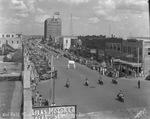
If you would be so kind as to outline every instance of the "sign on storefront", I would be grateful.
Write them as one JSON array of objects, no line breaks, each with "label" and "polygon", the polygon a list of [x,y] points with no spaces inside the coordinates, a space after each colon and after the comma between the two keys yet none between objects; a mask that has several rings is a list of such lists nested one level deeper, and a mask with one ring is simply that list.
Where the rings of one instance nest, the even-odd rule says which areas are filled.
[{"label": "sign on storefront", "polygon": [[91,48],[90,53],[94,53],[92,54],[96,53],[96,49],[92,49]]},{"label": "sign on storefront", "polygon": [[57,106],[41,107],[33,107],[33,111],[32,116],[33,114],[34,119],[76,119],[76,105],[66,105],[62,106]]}]

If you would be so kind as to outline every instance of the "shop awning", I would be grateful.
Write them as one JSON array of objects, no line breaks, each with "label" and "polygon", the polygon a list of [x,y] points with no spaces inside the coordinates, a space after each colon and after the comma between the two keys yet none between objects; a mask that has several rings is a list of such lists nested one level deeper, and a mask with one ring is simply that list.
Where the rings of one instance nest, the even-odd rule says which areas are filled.
[{"label": "shop awning", "polygon": [[120,63],[129,65],[133,67],[141,67],[142,65],[142,63],[138,63],[130,62],[118,59],[113,59],[113,62],[119,62]]}]

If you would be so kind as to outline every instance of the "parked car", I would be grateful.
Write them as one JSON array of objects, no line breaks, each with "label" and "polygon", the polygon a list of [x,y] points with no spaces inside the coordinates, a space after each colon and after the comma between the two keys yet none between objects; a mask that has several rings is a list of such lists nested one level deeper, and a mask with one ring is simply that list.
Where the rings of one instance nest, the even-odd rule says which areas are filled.
[{"label": "parked car", "polygon": [[150,75],[148,75],[145,79],[145,80],[149,80],[150,82]]}]

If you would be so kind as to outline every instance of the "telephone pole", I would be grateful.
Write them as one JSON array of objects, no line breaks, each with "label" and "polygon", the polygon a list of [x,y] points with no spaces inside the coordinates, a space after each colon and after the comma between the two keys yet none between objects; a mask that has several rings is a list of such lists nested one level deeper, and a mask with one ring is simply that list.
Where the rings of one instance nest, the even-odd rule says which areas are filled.
[{"label": "telephone pole", "polygon": [[70,15],[70,36],[73,36],[73,31],[72,18],[72,12]]}]

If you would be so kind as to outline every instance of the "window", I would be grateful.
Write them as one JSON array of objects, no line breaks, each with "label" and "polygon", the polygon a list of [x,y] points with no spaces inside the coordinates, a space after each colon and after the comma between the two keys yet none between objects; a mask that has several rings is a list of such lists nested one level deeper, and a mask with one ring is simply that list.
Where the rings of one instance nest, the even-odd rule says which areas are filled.
[{"label": "window", "polygon": [[112,44],[110,44],[110,49],[113,49]]},{"label": "window", "polygon": [[139,51],[139,55],[142,55],[142,48],[140,48]]},{"label": "window", "polygon": [[10,37],[10,35],[6,35],[6,37]]},{"label": "window", "polygon": [[148,55],[150,55],[150,48],[148,48]]},{"label": "window", "polygon": [[4,39],[4,34],[2,36]]},{"label": "window", "polygon": [[17,45],[19,42],[20,41],[17,41]]},{"label": "window", "polygon": [[14,35],[11,36],[14,37]]},{"label": "window", "polygon": [[128,53],[131,53],[131,48],[132,47],[128,46]]},{"label": "window", "polygon": [[117,48],[119,52],[121,49],[121,48],[120,44],[117,44]]},{"label": "window", "polygon": [[66,40],[66,43],[68,43],[68,40]]},{"label": "window", "polygon": [[13,40],[12,43],[13,45]]},{"label": "window", "polygon": [[114,50],[116,50],[116,44],[114,42],[113,47],[114,45]]}]

